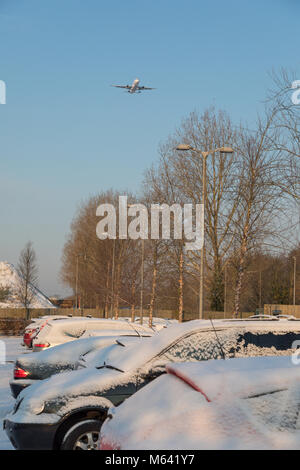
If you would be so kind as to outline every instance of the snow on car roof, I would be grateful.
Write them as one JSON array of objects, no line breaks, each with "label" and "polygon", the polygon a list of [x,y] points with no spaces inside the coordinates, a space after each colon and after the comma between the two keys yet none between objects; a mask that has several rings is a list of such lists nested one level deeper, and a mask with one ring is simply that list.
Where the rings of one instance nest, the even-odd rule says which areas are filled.
[{"label": "snow on car roof", "polygon": [[300,379],[300,367],[295,365],[290,356],[283,356],[279,357],[256,357],[238,358],[223,360],[211,360],[200,362],[176,363],[171,363],[166,366],[168,372],[176,376],[191,386],[205,395],[210,402],[226,394],[233,394],[240,397],[250,396],[254,394],[271,392],[280,388],[285,387],[293,381]]},{"label": "snow on car roof", "polygon": [[70,317],[62,315],[46,315],[48,316],[43,316],[35,318],[31,318],[30,321],[33,323],[31,323],[26,327],[27,329],[34,326],[38,326],[41,324],[49,322],[47,321],[61,320],[70,318]]},{"label": "snow on car roof", "polygon": [[[132,324],[132,328],[141,329],[146,330],[150,328],[146,325],[140,325],[119,319],[117,320],[113,319],[109,319],[89,317],[72,317],[66,318],[66,317],[61,319],[58,325],[55,321],[55,325],[59,328],[68,327],[73,324],[76,325],[80,323],[86,323],[87,325],[93,323],[105,328],[108,327],[111,329],[128,329],[128,325],[131,326]],[[52,320],[47,322],[48,326],[52,325]]]},{"label": "snow on car roof", "polygon": [[128,336],[126,335],[133,336],[131,335],[137,336],[141,335],[146,337],[154,335],[154,331],[136,331],[133,329],[129,329],[123,330],[125,329],[118,330],[114,329],[110,330],[105,330],[101,329],[99,330],[89,330],[87,331],[80,337],[81,339],[86,338],[99,336],[108,335],[110,334],[114,336],[124,336],[122,335]]},{"label": "snow on car roof", "polygon": [[33,344],[44,342],[49,342],[51,346],[75,339],[80,337],[88,330],[102,330],[102,336],[107,334],[110,335],[120,335],[124,332],[128,332],[151,333],[155,331],[147,326],[133,324],[127,321],[110,319],[105,319],[81,317],[79,318],[74,318],[62,319],[59,321],[48,321],[45,326],[34,339]]},{"label": "snow on car roof", "polygon": [[[141,366],[163,351],[167,347],[180,338],[198,331],[201,332],[212,331],[212,323],[208,320],[194,320],[184,323],[180,323],[172,325],[150,338],[145,338],[141,344],[137,345],[128,346],[122,355],[118,355],[118,350],[113,349],[107,357],[106,362],[119,368],[125,371]],[[224,330],[246,331],[262,331],[271,332],[296,331],[300,333],[300,325],[287,321],[269,322],[263,321],[251,322],[235,321],[231,323],[230,321],[215,320],[214,325],[217,332]]]}]

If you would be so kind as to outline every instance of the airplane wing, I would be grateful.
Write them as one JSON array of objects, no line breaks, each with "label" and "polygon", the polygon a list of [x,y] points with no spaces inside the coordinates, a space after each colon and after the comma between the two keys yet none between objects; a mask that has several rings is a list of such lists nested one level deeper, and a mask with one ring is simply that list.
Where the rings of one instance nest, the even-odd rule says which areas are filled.
[{"label": "airplane wing", "polygon": [[156,88],[152,88],[141,86],[137,87],[138,90],[153,90]]},{"label": "airplane wing", "polygon": [[127,85],[126,86],[116,85],[112,85],[110,86],[121,88],[127,89],[131,89],[131,86]]}]

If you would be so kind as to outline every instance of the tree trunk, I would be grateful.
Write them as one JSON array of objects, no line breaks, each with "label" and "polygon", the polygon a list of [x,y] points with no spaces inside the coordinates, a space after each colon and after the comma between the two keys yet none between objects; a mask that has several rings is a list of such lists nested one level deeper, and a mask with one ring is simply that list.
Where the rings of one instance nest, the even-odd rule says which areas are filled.
[{"label": "tree trunk", "polygon": [[107,265],[107,269],[106,286],[105,302],[105,306],[104,310],[105,314],[105,318],[107,318],[108,320],[109,314],[109,278],[110,266],[110,262],[108,262]]},{"label": "tree trunk", "polygon": [[180,256],[179,265],[179,304],[178,321],[181,322],[183,321],[183,247],[181,246]]},{"label": "tree trunk", "polygon": [[135,282],[134,280],[132,285],[131,292],[132,299],[131,308],[131,322],[134,322],[135,320],[135,293],[136,285],[135,287]]},{"label": "tree trunk", "polygon": [[119,316],[119,303],[120,285],[120,279],[121,269],[121,265],[119,262],[117,267],[116,292],[114,309],[114,316],[115,320],[118,320]]},{"label": "tree trunk", "polygon": [[157,271],[157,247],[155,246],[154,250],[153,265],[153,269],[152,286],[152,290],[150,303],[149,316],[149,327],[152,328],[153,318],[153,313],[155,298],[156,287]]},{"label": "tree trunk", "polygon": [[234,317],[237,318],[240,316],[240,300],[242,287],[242,283],[244,275],[244,267],[245,259],[247,251],[248,237],[248,227],[247,225],[244,232],[240,255],[237,278],[236,282],[235,295],[235,304]]}]

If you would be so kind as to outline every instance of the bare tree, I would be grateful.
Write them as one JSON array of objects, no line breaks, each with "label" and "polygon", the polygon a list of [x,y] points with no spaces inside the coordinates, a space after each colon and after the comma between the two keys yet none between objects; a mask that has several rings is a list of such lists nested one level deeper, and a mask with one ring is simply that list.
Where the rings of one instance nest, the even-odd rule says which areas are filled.
[{"label": "bare tree", "polygon": [[[130,306],[132,302],[131,293],[124,281],[129,279],[130,263],[136,264],[135,248],[131,240],[110,239],[100,240],[96,235],[96,227],[99,220],[96,215],[96,208],[102,203],[111,203],[118,209],[120,192],[106,191],[90,198],[81,205],[72,223],[69,236],[63,250],[61,274],[63,282],[79,293],[81,298],[85,297],[85,306],[91,307],[95,306],[95,299],[107,318],[110,310],[117,319],[119,312],[120,303]],[[133,196],[128,195],[129,200],[133,201]]]},{"label": "bare tree", "polygon": [[[195,111],[189,115],[175,132],[160,149],[160,160],[156,168],[152,168],[147,174],[148,187],[152,188],[154,201],[171,203],[176,202],[181,204],[188,203],[198,204],[202,202],[203,170],[203,161],[200,152],[218,148],[229,144],[235,148],[238,133],[234,128],[228,115],[224,112],[216,113],[214,109],[209,109],[199,116]],[[205,279],[205,288],[209,290],[211,307],[215,310],[223,310],[223,277],[224,261],[230,252],[234,239],[232,231],[232,221],[238,204],[239,188],[238,162],[239,156],[235,153],[227,156],[218,152],[211,154],[207,160],[207,175],[205,223],[206,244]],[[184,266],[185,275],[189,276],[189,285],[194,295],[199,295],[199,281],[200,251],[192,251],[186,254],[180,254],[180,246],[176,256],[179,270],[180,282],[179,295],[183,296],[183,279],[180,266]],[[184,153],[175,150],[179,143],[189,144],[200,151],[199,152],[189,151]],[[176,250],[173,243],[174,255]],[[179,305],[183,304],[180,299]]]},{"label": "bare tree", "polygon": [[0,302],[6,302],[9,298],[11,294],[11,291],[9,287],[5,286],[0,286]]},{"label": "bare tree", "polygon": [[300,83],[300,77],[296,75],[294,71],[289,71],[283,68],[282,68],[277,72],[273,71],[271,75],[273,87],[269,92],[267,102],[270,110],[271,108],[275,114],[274,127],[280,130],[280,139],[276,142],[281,151],[285,151],[294,157],[300,157],[300,95],[299,91]]},{"label": "bare tree", "polygon": [[[205,251],[206,261],[206,287],[209,291],[210,305],[213,310],[223,310],[223,276],[224,260],[230,251],[234,239],[231,230],[232,221],[237,207],[239,190],[238,165],[239,156],[236,151],[238,134],[226,112],[222,111],[217,112],[212,108],[207,110],[201,115],[194,112],[185,120],[175,134],[176,141],[187,143],[201,151],[207,151],[222,147],[228,144],[236,150],[233,154],[227,155],[217,152],[208,156],[206,168],[206,192],[205,231],[206,247]],[[195,204],[202,202],[203,168],[203,159],[196,153],[192,151],[184,156],[177,154],[175,160],[176,170],[184,197],[190,199]],[[198,277],[198,270],[200,253],[196,251],[190,253],[188,266],[192,275]]]},{"label": "bare tree", "polygon": [[273,110],[262,119],[258,119],[256,132],[252,132],[242,129],[239,136],[239,152],[240,158],[239,163],[240,167],[239,172],[240,185],[239,190],[239,203],[233,220],[234,246],[234,255],[237,275],[236,277],[234,315],[240,316],[240,304],[243,280],[246,267],[247,257],[250,251],[271,244],[276,245],[276,241],[281,237],[276,223],[287,209],[285,194],[281,187],[280,182],[282,178],[281,169],[285,164],[282,152],[273,145],[278,139],[278,130],[273,126],[275,114]]},{"label": "bare tree", "polygon": [[[163,258],[166,266],[165,275],[169,280],[172,275],[175,275],[176,281],[172,280],[173,288],[170,293],[170,289],[166,289],[164,293],[164,299],[171,295],[177,299],[178,320],[181,322],[183,318],[184,292],[183,288],[184,268],[185,260],[183,246],[183,240],[172,239],[159,242],[152,241],[153,248],[152,253],[152,293],[150,303],[150,310],[152,316],[156,292],[159,259]],[[182,199],[180,191],[178,189],[177,178],[171,163],[168,153],[161,149],[161,157],[157,167],[152,167],[146,174],[144,184],[147,189],[145,192],[149,207],[151,202],[162,204],[167,204],[171,207],[174,204],[182,205]],[[170,210],[170,216],[173,220],[174,213]],[[160,224],[160,232],[161,230],[161,222]]]},{"label": "bare tree", "polygon": [[[287,212],[291,209],[289,200],[299,197],[300,175],[298,110],[293,109],[280,95],[273,97],[273,103],[267,106],[264,119],[258,119],[255,131],[251,131],[240,126],[234,126],[226,112],[220,112],[210,109],[200,115],[195,112],[191,113],[160,149],[159,162],[148,170],[145,177],[143,197],[138,200],[149,207],[152,203],[182,206],[186,203],[198,204],[205,201],[205,274],[206,308],[222,311],[224,307],[224,272],[227,272],[226,311],[231,304],[236,315],[240,315],[241,305],[253,304],[245,298],[241,300],[246,269],[253,260],[252,252],[267,254],[266,247],[272,246],[278,251],[287,230]],[[176,310],[180,321],[187,306],[195,315],[200,295],[199,282],[200,250],[185,252],[183,248],[184,240],[145,241],[144,272],[141,276],[141,263],[137,243],[133,240],[117,239],[98,240],[94,230],[97,224],[96,207],[102,203],[113,203],[117,208],[119,191],[106,191],[87,200],[79,210],[72,224],[70,235],[64,248],[62,274],[64,282],[80,293],[86,304],[91,307],[96,300],[108,317],[109,306],[117,319],[121,305],[131,307],[131,316],[134,321],[137,298],[143,287],[143,305],[149,305],[149,321],[151,325],[155,309],[160,307]],[[209,153],[207,159],[205,192],[203,178],[204,170],[202,153],[224,146],[231,146],[235,152],[225,155],[217,151]],[[261,292],[257,292],[257,283],[249,276],[245,285],[247,292],[251,291],[251,282],[261,305]],[[179,143],[188,144],[200,152],[190,150],[184,153],[175,150]],[[273,275],[279,292],[285,281]],[[128,202],[136,202],[137,198],[130,194]],[[279,235],[281,221],[284,227]]]},{"label": "bare tree", "polygon": [[300,89],[300,77],[296,75],[294,71],[288,71],[282,67],[278,72],[274,71],[271,73],[272,87],[269,91],[266,104],[270,114],[273,113],[272,128],[277,130],[276,137],[273,141],[273,146],[280,151],[285,160],[285,166],[281,166],[282,177],[280,183],[282,189],[299,203],[300,195]]},{"label": "bare tree", "polygon": [[17,297],[20,302],[26,310],[26,318],[29,319],[30,317],[30,307],[35,294],[35,288],[37,287],[38,275],[38,271],[35,251],[33,247],[32,242],[28,242],[25,246],[20,255],[18,265],[18,269],[19,279],[17,289]]}]

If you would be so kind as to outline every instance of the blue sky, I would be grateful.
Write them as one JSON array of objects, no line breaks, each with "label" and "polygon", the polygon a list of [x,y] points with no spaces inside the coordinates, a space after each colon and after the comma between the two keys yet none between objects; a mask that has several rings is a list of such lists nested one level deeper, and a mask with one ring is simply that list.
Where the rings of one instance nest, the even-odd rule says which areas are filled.
[{"label": "blue sky", "polygon": [[[20,251],[28,240],[32,240],[38,256],[40,271],[40,286],[49,295],[66,293],[59,280],[60,258],[70,224],[79,203],[93,194],[109,188],[138,190],[145,169],[157,159],[157,147],[194,108],[200,111],[211,105],[227,110],[235,121],[244,120],[252,123],[270,84],[269,72],[282,66],[298,71],[300,80],[299,55],[300,5],[298,0],[192,0],[134,1],[109,0],[0,0],[0,78],[7,84],[7,105],[0,105],[0,258],[16,264]],[[109,86],[113,83],[131,83],[138,76],[142,85],[157,87],[155,91],[134,96]]]}]

